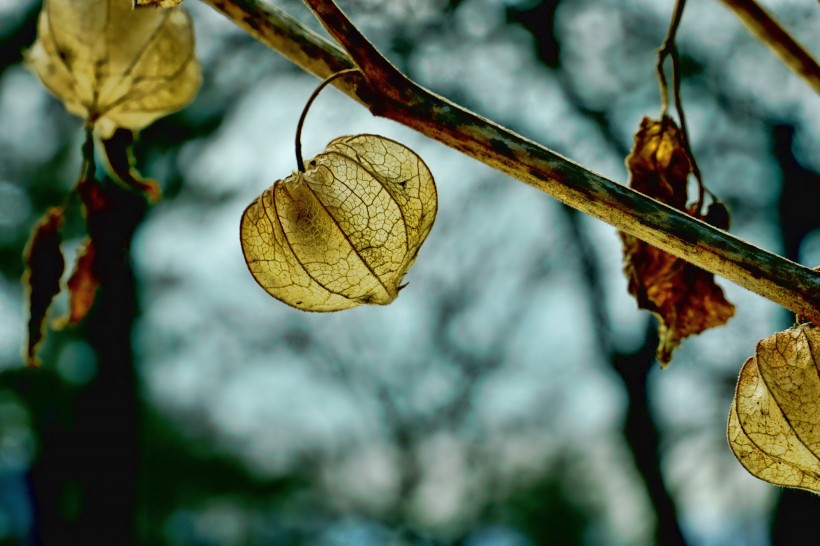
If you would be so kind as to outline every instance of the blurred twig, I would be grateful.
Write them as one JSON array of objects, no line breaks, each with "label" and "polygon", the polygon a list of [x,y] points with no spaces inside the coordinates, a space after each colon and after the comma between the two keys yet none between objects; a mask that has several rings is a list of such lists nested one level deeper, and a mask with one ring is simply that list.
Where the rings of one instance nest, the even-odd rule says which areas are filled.
[{"label": "blurred twig", "polygon": [[626,396],[626,408],[622,432],[623,438],[631,456],[636,471],[648,495],[656,520],[654,535],[655,543],[659,546],[683,546],[687,544],[680,526],[675,501],[668,489],[662,469],[661,450],[661,433],[651,410],[648,388],[648,377],[655,364],[655,353],[658,341],[657,327],[654,321],[647,321],[643,343],[628,352],[619,351],[613,338],[612,327],[605,308],[606,296],[602,275],[588,230],[584,229],[580,221],[580,215],[572,209],[563,208],[569,228],[572,247],[578,255],[580,276],[590,294],[585,300],[589,307],[594,334],[592,338],[599,346],[600,353],[606,358],[622,382]]},{"label": "blurred twig", "polygon": [[556,153],[420,87],[391,66],[359,32],[332,1],[306,0],[328,30],[347,48],[352,60],[340,54],[338,48],[304,28],[290,17],[255,0],[204,0],[261,41],[272,47],[307,70],[323,78],[333,72],[330,67],[348,68],[355,62],[366,77],[362,85],[344,85],[345,80],[338,80],[340,89],[369,107],[374,114],[399,122],[538,189],[583,212],[589,214],[676,256],[728,279],[820,324],[820,274],[748,243],[588,170]]},{"label": "blurred twig", "polygon": [[[136,543],[134,535],[140,461],[140,411],[137,380],[132,349],[131,333],[137,312],[136,287],[130,256],[131,241],[147,210],[147,203],[143,197],[120,187],[111,181],[95,181],[89,165],[83,165],[86,177],[76,188],[86,208],[88,232],[96,247],[102,289],[83,326],[89,346],[94,350],[93,377],[81,388],[58,380],[49,387],[46,397],[33,400],[34,410],[45,414],[36,427],[39,453],[29,472],[35,510],[31,544],[50,546],[69,544],[105,544],[131,546]],[[65,398],[63,405],[53,407],[53,399]]]},{"label": "blurred twig", "polygon": [[758,39],[764,43],[794,72],[801,77],[813,88],[815,92],[820,93],[820,66],[804,48],[769,14],[753,0],[721,0],[731,10]]}]

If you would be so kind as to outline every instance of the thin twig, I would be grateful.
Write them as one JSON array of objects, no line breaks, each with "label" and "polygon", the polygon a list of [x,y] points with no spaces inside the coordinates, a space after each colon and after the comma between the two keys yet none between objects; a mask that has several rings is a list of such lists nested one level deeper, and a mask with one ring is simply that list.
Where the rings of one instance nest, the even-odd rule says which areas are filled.
[{"label": "thin twig", "polygon": [[[659,83],[661,96],[662,108],[661,114],[662,118],[668,116],[669,98],[668,86],[665,74],[664,65],[666,58],[671,55],[673,60],[673,70],[677,63],[675,62],[678,56],[675,39],[685,6],[685,0],[677,0],[667,33],[661,46],[657,52],[657,72]],[[678,79],[673,74],[673,85],[677,85]]]},{"label": "thin twig", "polygon": [[[596,174],[556,153],[420,87],[410,80],[402,94],[407,101],[379,101],[380,95],[367,90],[367,86],[341,85],[346,79],[340,79],[337,86],[353,98],[368,105],[372,112],[403,124],[534,187],[579,210],[706,270],[726,278],[820,324],[820,273],[759,248],[670,207]],[[275,11],[260,6],[257,0],[236,0],[229,10],[221,10],[242,28],[253,27],[259,39],[275,48],[289,31],[291,22],[277,19]],[[323,78],[328,75],[327,66],[339,53],[335,46],[315,41],[302,44],[303,31],[293,33],[283,55],[297,57],[305,69]],[[340,28],[348,19],[336,8],[323,15],[326,28]],[[361,71],[369,78],[369,69],[351,52]],[[225,7],[231,0],[203,0],[208,3]],[[276,28],[275,35],[268,37],[265,28]],[[304,48],[297,56],[293,53],[301,44]],[[350,44],[355,51],[359,44]]]},{"label": "thin twig", "polygon": [[684,149],[688,156],[692,173],[697,181],[698,191],[698,198],[695,209],[695,214],[700,214],[702,210],[706,188],[702,177],[702,173],[691,146],[686,118],[681,95],[681,81],[679,57],[676,47],[672,56],[673,76],[673,93],[676,110],[678,116],[681,132],[681,138]]},{"label": "thin twig", "polygon": [[722,0],[757,38],[768,46],[792,71],[803,79],[816,93],[820,94],[820,66],[814,58],[769,14],[753,0]]},{"label": "thin twig", "polygon": [[681,76],[679,52],[676,43],[676,36],[685,8],[686,0],[677,0],[674,11],[667,34],[657,53],[657,69],[662,101],[662,119],[667,118],[669,102],[668,96],[669,92],[664,69],[665,59],[670,57],[672,65],[673,95],[676,111],[678,115],[682,145],[689,159],[690,165],[698,186],[698,199],[696,204],[695,213],[700,215],[704,202],[705,186],[702,179],[701,171],[691,147],[687,125],[681,94]]}]

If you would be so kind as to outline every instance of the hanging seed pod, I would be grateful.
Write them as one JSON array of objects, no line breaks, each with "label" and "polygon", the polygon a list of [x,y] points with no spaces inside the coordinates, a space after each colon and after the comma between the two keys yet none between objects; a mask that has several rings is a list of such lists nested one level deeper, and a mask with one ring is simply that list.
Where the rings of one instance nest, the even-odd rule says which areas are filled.
[{"label": "hanging seed pod", "polygon": [[104,138],[110,138],[118,127],[138,131],[159,118],[184,107],[193,99],[201,83],[201,70],[195,55],[193,27],[190,17],[183,8],[161,9],[134,9],[134,0],[46,0],[39,17],[37,39],[26,55],[27,66],[39,77],[45,87],[63,102],[68,111],[81,117]]},{"label": "hanging seed pod", "polygon": [[374,135],[337,137],[320,154],[306,164],[305,169],[275,183],[245,210],[241,223],[241,241],[246,263],[255,280],[271,295],[289,305],[307,311],[337,311],[363,304],[388,304],[398,296],[401,281],[415,260],[420,247],[431,230],[437,210],[437,195],[433,177],[421,158],[408,148],[392,140]]}]

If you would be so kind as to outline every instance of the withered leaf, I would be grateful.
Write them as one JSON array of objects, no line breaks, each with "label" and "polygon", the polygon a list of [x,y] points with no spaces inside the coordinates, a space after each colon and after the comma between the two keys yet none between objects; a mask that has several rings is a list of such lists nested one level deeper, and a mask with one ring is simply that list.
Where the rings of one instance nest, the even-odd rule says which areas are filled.
[{"label": "withered leaf", "polygon": [[85,317],[93,305],[100,280],[97,275],[95,259],[96,251],[94,243],[90,238],[86,238],[82,245],[72,274],[67,283],[69,294],[69,311],[67,316],[60,322],[59,326],[77,324]]},{"label": "withered leaf", "polygon": [[47,211],[32,231],[32,235],[24,255],[26,270],[23,283],[28,287],[29,301],[28,340],[26,353],[28,366],[39,366],[36,354],[38,346],[43,338],[43,326],[47,312],[53,299],[60,291],[60,280],[65,268],[64,259],[60,248],[61,242],[60,230],[63,220],[63,208],[54,207]]},{"label": "withered leaf", "polygon": [[83,209],[89,223],[91,219],[98,215],[113,212],[116,208],[116,203],[100,184],[94,179],[80,180],[77,185],[77,190],[83,204]]},{"label": "withered leaf", "polygon": [[686,151],[682,143],[680,132],[672,119],[667,117],[659,121],[643,118],[640,129],[634,136],[634,145],[625,162],[630,173],[630,187],[638,191],[680,210],[685,210],[687,198],[687,180],[691,170],[691,165]]},{"label": "withered leaf", "polygon": [[389,139],[373,135],[339,137],[330,143],[323,152],[307,163],[305,173],[295,172],[284,180],[278,181],[247,208],[242,217],[240,232],[243,252],[251,274],[268,293],[287,304],[308,311],[337,311],[363,304],[388,304],[398,296],[401,281],[415,260],[420,247],[431,230],[437,210],[437,195],[433,177],[424,162],[410,149]]},{"label": "withered leaf", "polygon": [[126,129],[116,129],[111,137],[102,140],[106,166],[108,171],[114,179],[126,186],[140,192],[152,202],[157,202],[161,196],[161,190],[157,181],[143,177],[136,168],[132,152],[132,148],[135,138],[134,132]]},{"label": "withered leaf", "polygon": [[754,476],[774,484],[811,490],[820,494],[820,329],[807,323],[776,334],[759,342],[754,356],[748,359],[741,370],[734,399],[730,410],[727,433],[730,447],[742,465]]},{"label": "withered leaf", "polygon": [[164,9],[133,9],[133,0],[46,0],[38,21],[38,38],[27,55],[27,64],[49,90],[62,100],[68,110],[92,124],[103,137],[109,137],[117,127],[139,130],[158,118],[180,109],[191,101],[199,87],[201,79],[200,68],[194,54],[194,36],[190,18],[182,8]]},{"label": "withered leaf", "polygon": [[[625,233],[620,233],[624,247],[624,271],[627,277],[629,292],[636,298],[639,308],[649,310],[659,318],[659,342],[657,357],[663,366],[671,362],[672,352],[684,338],[723,324],[734,314],[734,306],[726,300],[720,287],[715,284],[714,275]],[[678,129],[670,118],[657,121],[644,118],[634,139],[636,143],[626,161],[630,174],[630,187],[647,195],[696,217],[721,223],[720,227],[728,226],[728,213],[716,208],[712,217],[704,217],[694,210],[687,210],[687,181],[691,166]]]}]

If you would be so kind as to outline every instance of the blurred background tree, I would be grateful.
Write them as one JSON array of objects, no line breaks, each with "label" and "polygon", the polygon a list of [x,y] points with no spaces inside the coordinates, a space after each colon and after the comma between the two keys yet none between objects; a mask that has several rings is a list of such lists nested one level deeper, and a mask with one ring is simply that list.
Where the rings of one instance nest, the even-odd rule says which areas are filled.
[{"label": "blurred background tree", "polygon": [[[663,373],[654,361],[654,325],[627,294],[616,231],[440,145],[369,113],[337,93],[326,92],[313,108],[302,142],[309,156],[338,134],[378,132],[414,147],[435,174],[440,194],[439,218],[409,278],[410,285],[391,306],[324,315],[299,313],[266,296],[246,271],[237,237],[240,212],[260,191],[295,168],[292,141],[299,110],[317,82],[247,36],[205,5],[185,2],[194,17],[205,83],[192,106],[143,130],[136,151],[142,173],[160,180],[165,197],[155,207],[110,186],[128,214],[105,219],[97,228],[131,255],[111,257],[110,279],[84,325],[50,334],[42,352],[43,370],[23,370],[20,355],[25,325],[21,255],[31,227],[46,208],[60,203],[77,178],[82,128],[21,64],[21,51],[33,42],[39,1],[5,0],[0,10],[0,544],[337,545],[568,545],[579,544],[746,545],[791,544],[810,535],[820,504],[811,494],[778,490],[746,475],[725,444],[725,421],[737,372],[758,339],[789,325],[793,319],[776,305],[723,281],[739,312],[728,325],[686,342]],[[673,3],[642,0],[353,0],[341,3],[368,36],[401,70],[424,85],[615,180],[626,181],[624,159],[641,117],[659,112],[654,53],[666,31]],[[683,58],[683,90],[693,145],[710,188],[730,205],[737,235],[806,265],[820,264],[820,101],[715,0],[691,0],[677,38]],[[805,44],[815,46],[820,13],[815,2],[771,1],[765,4]],[[319,27],[299,1],[279,0],[275,3],[314,28]],[[81,243],[79,219],[73,219],[64,248],[70,257]]]}]

